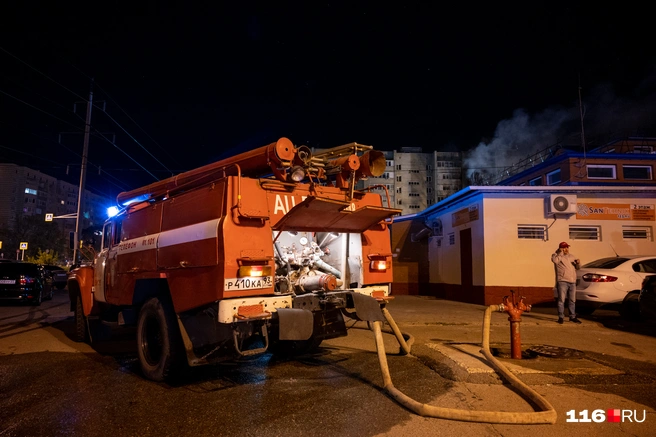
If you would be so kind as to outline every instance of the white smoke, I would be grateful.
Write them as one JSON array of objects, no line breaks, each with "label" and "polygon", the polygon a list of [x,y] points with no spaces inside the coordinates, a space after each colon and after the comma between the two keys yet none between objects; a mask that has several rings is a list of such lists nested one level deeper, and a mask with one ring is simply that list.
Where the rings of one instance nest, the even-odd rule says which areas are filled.
[{"label": "white smoke", "polygon": [[494,177],[504,169],[534,154],[539,151],[555,145],[565,132],[565,123],[578,119],[578,110],[553,107],[533,115],[528,114],[525,109],[518,109],[514,111],[512,118],[500,121],[497,126],[492,140],[488,142],[482,142],[476,147],[467,153],[464,162],[465,166],[468,170],[467,176],[471,178],[474,173],[478,173],[485,178]]},{"label": "white smoke", "polygon": [[582,144],[582,135],[587,145],[592,147],[601,145],[600,141],[628,135],[654,136],[656,125],[656,74],[652,74],[643,81],[630,97],[619,97],[610,84],[603,84],[596,87],[582,97],[583,111],[583,131],[581,127],[581,114],[578,101],[574,101],[569,107],[552,107],[531,115],[524,109],[515,110],[511,118],[500,121],[495,130],[492,140],[482,142],[465,154],[464,165],[467,169],[467,176],[473,186],[492,182],[506,169],[549,148],[556,147],[566,140],[567,145]]}]

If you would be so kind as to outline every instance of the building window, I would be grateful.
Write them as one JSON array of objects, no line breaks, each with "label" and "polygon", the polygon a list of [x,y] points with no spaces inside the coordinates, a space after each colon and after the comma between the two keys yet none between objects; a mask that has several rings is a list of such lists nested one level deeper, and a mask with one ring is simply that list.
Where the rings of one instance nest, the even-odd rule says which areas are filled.
[{"label": "building window", "polygon": [[402,181],[402,177],[401,176],[397,176],[396,178],[397,182],[401,182]]},{"label": "building window", "polygon": [[651,227],[647,226],[622,226],[622,235],[624,240],[645,240],[652,241],[652,231]]},{"label": "building window", "polygon": [[398,199],[397,203],[398,205],[402,205],[402,199]]},{"label": "building window", "polygon": [[547,231],[546,225],[518,225],[517,229],[518,231],[518,239],[532,239],[546,241]]},{"label": "building window", "polygon": [[561,171],[562,170],[558,169],[556,170],[546,174],[547,180],[547,185],[557,185],[561,183]]},{"label": "building window", "polygon": [[402,188],[400,187],[398,188],[397,188],[396,192],[398,193],[402,193]]},{"label": "building window", "polygon": [[635,145],[633,148],[633,153],[647,154],[651,154],[653,151],[653,147],[651,146],[639,145]]},{"label": "building window", "polygon": [[532,179],[529,181],[529,185],[534,186],[541,186],[542,184],[542,177],[539,177]]},{"label": "building window", "polygon": [[623,174],[625,179],[648,180],[652,180],[652,170],[651,166],[623,165]]},{"label": "building window", "polygon": [[401,164],[399,164],[396,166],[396,170],[401,170],[402,169]]},{"label": "building window", "polygon": [[587,169],[588,179],[616,179],[616,165],[587,165],[586,167]]},{"label": "building window", "polygon": [[428,176],[426,179],[427,182],[432,182],[432,176]]},{"label": "building window", "polygon": [[25,194],[37,195],[37,191],[33,189],[27,188],[25,190]]},{"label": "building window", "polygon": [[448,235],[449,241],[449,245],[455,245],[455,234],[453,233],[449,233]]},{"label": "building window", "polygon": [[569,238],[573,240],[584,240],[601,241],[601,234],[599,226],[569,226]]}]

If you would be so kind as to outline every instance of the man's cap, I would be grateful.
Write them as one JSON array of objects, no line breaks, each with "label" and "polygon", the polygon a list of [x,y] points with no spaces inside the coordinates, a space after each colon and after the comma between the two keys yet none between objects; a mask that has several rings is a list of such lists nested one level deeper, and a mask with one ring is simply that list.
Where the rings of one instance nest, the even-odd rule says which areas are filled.
[{"label": "man's cap", "polygon": [[562,242],[559,244],[559,248],[567,248],[571,246],[566,242]]}]

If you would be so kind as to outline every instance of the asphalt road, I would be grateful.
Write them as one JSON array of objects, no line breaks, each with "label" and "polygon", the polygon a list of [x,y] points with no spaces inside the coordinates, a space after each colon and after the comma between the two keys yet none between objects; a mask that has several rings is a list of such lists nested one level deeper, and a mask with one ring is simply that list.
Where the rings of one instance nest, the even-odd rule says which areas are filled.
[{"label": "asphalt road", "polygon": [[[384,392],[372,333],[358,325],[349,331],[350,336],[325,342],[316,354],[293,357],[279,357],[269,354],[243,362],[196,368],[175,385],[151,382],[141,377],[130,330],[117,333],[110,341],[91,346],[72,341],[74,328],[66,291],[58,291],[52,301],[46,301],[39,307],[6,305],[0,307],[0,436],[263,436],[365,436],[502,435],[507,436],[532,435],[649,435],[655,419],[656,369],[650,355],[631,358],[599,352],[591,346],[586,355],[623,370],[618,376],[533,374],[530,383],[558,409],[558,422],[554,425],[507,425],[468,423],[420,416],[404,408]],[[529,412],[534,408],[517,393],[502,383],[476,384],[461,382],[446,377],[422,355],[400,356],[394,336],[384,336],[394,386],[418,401],[451,408]],[[464,341],[480,336],[479,307],[475,316],[466,316],[473,309],[465,304],[409,298],[405,304],[388,306],[402,330],[415,336],[414,350],[426,350],[430,344]],[[647,415],[646,423],[567,423],[567,412],[599,409],[631,409]],[[615,335],[618,330],[588,318],[582,326],[552,326],[549,310],[526,317],[527,332],[531,323],[550,323],[541,331],[555,342],[554,332],[573,338],[572,333],[592,332],[596,335]],[[651,346],[655,339],[647,335],[619,332],[619,338],[626,337],[624,349],[628,351],[641,336]],[[507,332],[504,313],[495,317],[494,336],[503,338]],[[438,321],[437,311],[448,314]]]}]

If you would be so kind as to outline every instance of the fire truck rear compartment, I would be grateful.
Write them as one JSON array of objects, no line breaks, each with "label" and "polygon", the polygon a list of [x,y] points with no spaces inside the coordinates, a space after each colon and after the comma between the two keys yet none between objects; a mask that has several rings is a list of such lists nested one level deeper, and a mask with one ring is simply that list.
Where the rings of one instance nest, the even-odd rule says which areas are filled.
[{"label": "fire truck rear compartment", "polygon": [[[230,322],[221,322],[222,314],[226,314],[222,307],[229,305],[238,311],[241,304],[250,305],[250,301],[257,298],[237,299],[225,299],[217,304],[179,314],[182,335],[187,351],[189,364],[193,366],[223,361],[266,352],[269,348],[289,352],[295,350],[305,350],[307,346],[317,347],[323,340],[348,335],[343,315],[360,320],[375,321],[384,318],[378,301],[373,297],[349,290],[324,293],[311,293],[294,297],[292,308],[270,306],[267,317],[258,312],[252,317],[236,318]],[[284,305],[286,299],[279,297],[276,303]]]}]

